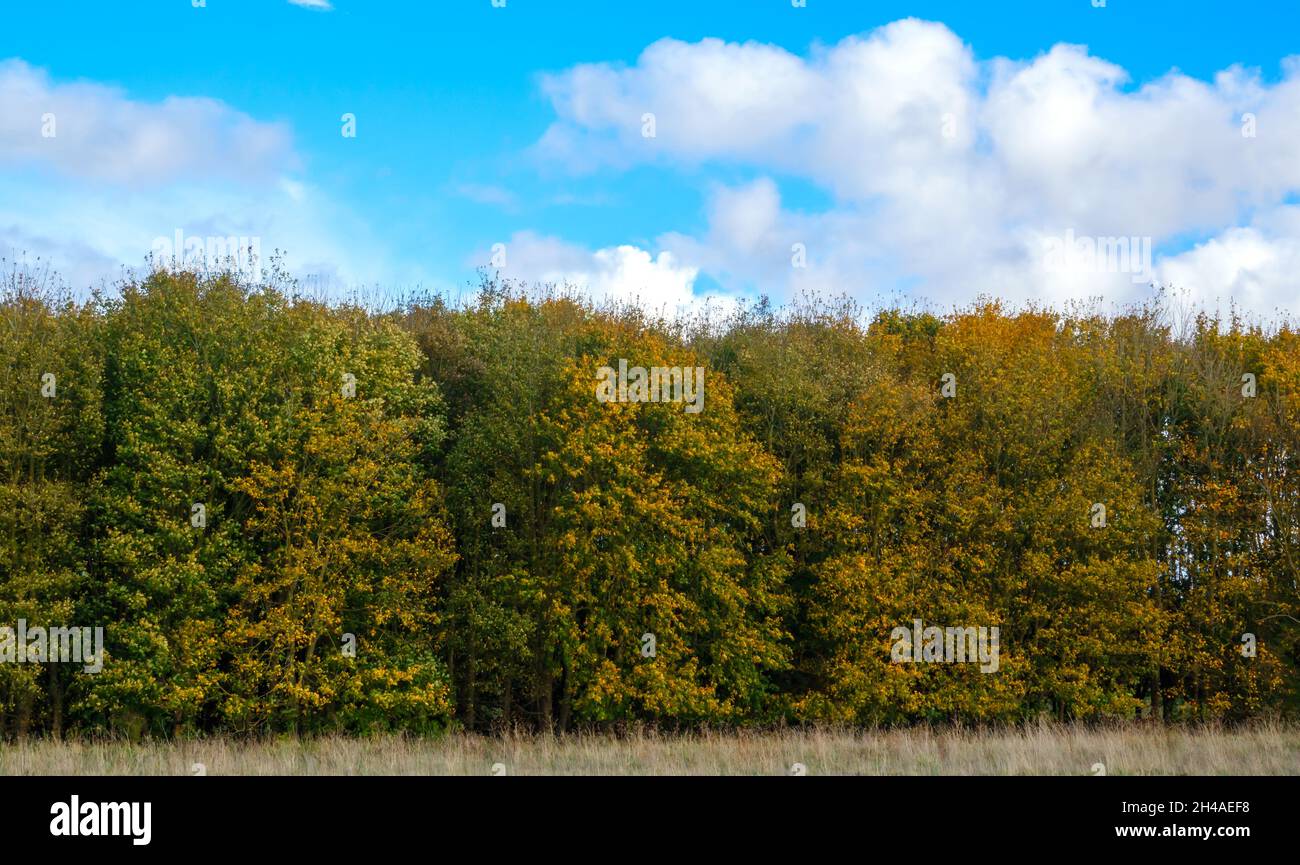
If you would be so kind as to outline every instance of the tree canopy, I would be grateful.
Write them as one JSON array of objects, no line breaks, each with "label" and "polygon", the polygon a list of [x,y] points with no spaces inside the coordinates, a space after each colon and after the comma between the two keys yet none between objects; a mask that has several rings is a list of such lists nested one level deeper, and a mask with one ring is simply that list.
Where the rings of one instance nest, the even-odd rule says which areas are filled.
[{"label": "tree canopy", "polygon": [[[11,274],[0,310],[0,627],[103,627],[103,669],[44,660],[0,664],[0,728],[6,736],[84,732],[161,735],[342,731],[658,726],[1130,718],[1243,718],[1300,707],[1300,332],[1203,314],[1178,322],[1160,302],[1114,315],[977,305],[945,314],[891,308],[868,315],[848,302],[808,301],[779,311],[760,301],[721,320],[671,319],[486,279],[474,303],[455,308],[433,298],[382,311],[303,298],[289,285],[247,285],[233,275],[161,271],[80,302]],[[898,663],[895,629],[914,624],[998,631],[996,670],[969,663]],[[598,390],[600,369],[645,371],[650,389]],[[669,397],[669,383],[699,387],[701,411]]]}]

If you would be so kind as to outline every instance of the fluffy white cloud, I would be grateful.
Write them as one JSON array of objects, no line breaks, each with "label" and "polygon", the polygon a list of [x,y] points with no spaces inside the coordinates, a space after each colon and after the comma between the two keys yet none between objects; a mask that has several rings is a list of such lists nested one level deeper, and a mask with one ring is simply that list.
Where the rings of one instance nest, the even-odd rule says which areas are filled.
[{"label": "fluffy white cloud", "polygon": [[[520,281],[574,288],[595,300],[637,304],[650,311],[672,314],[693,309],[700,303],[693,289],[699,268],[682,265],[670,250],[654,254],[633,244],[590,250],[555,238],[524,231],[515,234],[499,248],[479,253],[469,264],[475,266],[495,264],[504,277]],[[726,299],[714,300],[713,306],[732,306]]]},{"label": "fluffy white cloud", "polygon": [[1270,211],[1250,226],[1234,227],[1182,254],[1166,258],[1159,266],[1160,281],[1182,291],[1199,307],[1224,310],[1233,301],[1240,308],[1266,313],[1276,310],[1294,314],[1300,306],[1300,207],[1292,206]]},{"label": "fluffy white cloud", "polygon": [[808,215],[791,213],[783,208],[778,187],[769,177],[735,187],[717,186],[712,193],[708,210],[709,230],[700,238],[669,231],[658,239],[659,246],[725,284],[764,286],[783,279],[790,289],[841,295],[849,284],[861,287],[862,277],[879,265],[880,248],[869,240],[870,225],[865,215],[847,210]]},{"label": "fluffy white cloud", "polygon": [[291,176],[299,163],[286,126],[258,121],[214,99],[170,97],[160,102],[137,101],[118,89],[94,83],[54,83],[47,73],[17,59],[0,63],[0,243],[0,258],[45,262],[78,291],[118,276],[122,267],[139,269],[159,238],[245,238],[260,247],[263,266],[278,249],[291,272],[326,292],[380,279],[393,283],[419,282],[424,274],[394,271],[382,240],[317,186]]},{"label": "fluffy white cloud", "polygon": [[171,97],[155,104],[132,100],[116,88],[90,82],[54,83],[46,72],[17,59],[0,62],[0,167],[46,166],[61,175],[148,189],[179,180],[199,178],[258,183],[296,166],[289,130],[283,124],[260,122],[211,98]]},{"label": "fluffy white cloud", "polygon": [[320,11],[329,11],[333,9],[332,4],[327,0],[288,0],[293,5]]},{"label": "fluffy white cloud", "polygon": [[[1192,257],[1133,274],[1076,260],[1066,269],[1051,263],[1049,251],[1068,235],[1103,246],[1150,237],[1158,250],[1182,237],[1225,232],[1282,205],[1300,186],[1295,144],[1300,138],[1300,57],[1284,61],[1281,81],[1266,84],[1257,73],[1234,67],[1206,82],[1175,72],[1133,88],[1125,71],[1078,46],[1058,45],[1032,60],[980,59],[944,25],[908,19],[800,56],[769,45],[665,39],[648,47],[634,65],[586,64],[543,80],[558,118],[538,143],[540,153],[578,169],[645,162],[673,165],[723,164],[806,179],[831,194],[835,205],[819,214],[783,213],[775,184],[769,179],[714,193],[708,232],[698,239],[669,234],[664,244],[711,276],[745,282],[781,296],[810,284],[860,295],[906,283],[931,301],[962,302],[984,292],[1022,301],[1104,296],[1118,302],[1144,294],[1153,274],[1193,280],[1205,291],[1248,291],[1254,309],[1295,302],[1294,277],[1254,259],[1248,234],[1227,236]],[[806,243],[809,267],[790,267],[790,244]],[[1287,242],[1281,234],[1266,242],[1283,260]],[[654,114],[655,137],[643,137],[643,115]]]}]

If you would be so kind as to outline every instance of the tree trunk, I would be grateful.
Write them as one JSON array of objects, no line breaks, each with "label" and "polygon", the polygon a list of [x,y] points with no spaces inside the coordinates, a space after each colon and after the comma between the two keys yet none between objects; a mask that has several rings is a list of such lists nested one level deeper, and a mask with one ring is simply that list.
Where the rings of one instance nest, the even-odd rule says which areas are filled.
[{"label": "tree trunk", "polygon": [[61,739],[62,733],[63,711],[63,693],[57,664],[49,664],[49,692],[51,703],[51,733],[54,739]]},{"label": "tree trunk", "polygon": [[560,732],[567,732],[569,728],[572,706],[572,695],[570,691],[570,685],[569,666],[566,658],[562,662],[562,672],[560,684],[560,703],[558,723]]},{"label": "tree trunk", "polygon": [[550,672],[544,670],[539,672],[538,683],[538,693],[541,716],[542,731],[548,733],[553,731],[553,681]]}]

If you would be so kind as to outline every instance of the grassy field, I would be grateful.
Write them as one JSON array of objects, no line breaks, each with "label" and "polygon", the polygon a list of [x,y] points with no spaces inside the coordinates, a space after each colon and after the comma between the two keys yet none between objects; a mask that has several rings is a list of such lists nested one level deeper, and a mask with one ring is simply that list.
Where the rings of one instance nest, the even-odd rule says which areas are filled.
[{"label": "grassy field", "polygon": [[791,774],[800,763],[808,774],[923,775],[1036,774],[1083,775],[1107,775],[1232,774],[1300,774],[1300,726],[1262,724],[1247,728],[1096,728],[1044,725],[995,732],[920,728],[890,731],[795,730],[761,733],[725,733],[678,736],[643,733],[620,738],[601,736],[550,737],[522,735],[494,738],[453,734],[439,739],[378,738],[333,738],[247,742],[225,740],[144,743],[28,741],[0,746],[0,775],[63,774],[195,774],[199,763],[208,775],[492,775],[768,775]]}]

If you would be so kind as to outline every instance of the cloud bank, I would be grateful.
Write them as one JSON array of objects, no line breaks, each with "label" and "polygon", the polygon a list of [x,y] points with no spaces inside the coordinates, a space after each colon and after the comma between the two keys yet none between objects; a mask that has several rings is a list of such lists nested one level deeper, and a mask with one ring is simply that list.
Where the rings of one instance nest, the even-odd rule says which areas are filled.
[{"label": "cloud bank", "polygon": [[156,103],[133,99],[121,89],[94,82],[56,83],[46,71],[15,59],[0,62],[0,233],[0,257],[44,260],[78,291],[118,276],[122,266],[141,268],[156,239],[175,235],[258,238],[264,260],[276,250],[287,250],[285,262],[292,272],[321,283],[346,285],[375,277],[377,264],[389,258],[371,231],[317,186],[295,178],[302,164],[286,124],[258,120],[213,98],[172,96]]},{"label": "cloud bank", "polygon": [[[535,146],[540,156],[576,172],[617,171],[644,164],[685,171],[711,165],[751,171],[755,179],[712,192],[708,231],[698,237],[666,232],[656,240],[656,254],[671,252],[679,267],[693,267],[735,289],[750,287],[784,298],[805,287],[866,295],[908,285],[914,293],[940,303],[963,303],[983,292],[1018,301],[1100,297],[1119,302],[1149,294],[1149,282],[1176,283],[1204,304],[1235,297],[1257,310],[1300,309],[1300,280],[1296,280],[1297,217],[1291,200],[1300,190],[1300,57],[1284,60],[1279,81],[1267,84],[1256,70],[1228,68],[1207,83],[1174,71],[1136,87],[1123,68],[1065,43],[1029,60],[980,59],[943,24],[905,19],[800,56],[768,44],[664,39],[649,46],[632,66],[588,63],[542,79],[557,118]],[[1077,255],[1064,269],[1048,253],[1067,237],[1102,248],[1148,240],[1156,250],[1150,269]],[[782,204],[780,182],[787,177],[811,183],[828,195],[833,205],[814,212],[791,210]],[[798,244],[807,251],[799,268]]]}]

